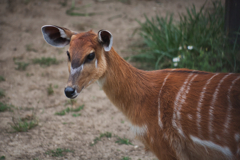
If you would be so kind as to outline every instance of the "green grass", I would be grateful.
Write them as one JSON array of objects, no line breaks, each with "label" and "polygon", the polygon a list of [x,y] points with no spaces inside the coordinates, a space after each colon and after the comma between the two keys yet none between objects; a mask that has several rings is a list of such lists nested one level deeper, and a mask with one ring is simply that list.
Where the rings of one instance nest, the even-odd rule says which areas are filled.
[{"label": "green grass", "polygon": [[15,61],[14,63],[16,63],[14,64],[18,66],[15,68],[16,70],[25,71],[29,64],[30,63],[23,62],[19,62]]},{"label": "green grass", "polygon": [[0,98],[5,97],[5,91],[4,90],[0,88]]},{"label": "green grass", "polygon": [[130,140],[126,138],[122,138],[118,137],[117,139],[118,140],[114,142],[117,143],[121,145],[123,144],[128,145],[133,145],[130,141]]},{"label": "green grass", "polygon": [[54,65],[59,63],[56,58],[47,57],[43,57],[41,58],[36,58],[32,60],[33,64],[39,64],[41,66],[47,66]]},{"label": "green grass", "polygon": [[79,108],[71,109],[72,112],[79,112],[80,111],[84,108],[84,104],[78,107]]},{"label": "green grass", "polygon": [[229,43],[229,39],[226,37],[224,29],[224,8],[219,0],[212,3],[214,7],[212,10],[204,10],[204,4],[198,12],[193,4],[192,8],[187,8],[187,13],[179,15],[180,17],[180,22],[173,22],[173,15],[167,15],[165,18],[157,16],[152,18],[145,17],[146,21],[143,23],[139,22],[140,26],[139,33],[143,39],[143,43],[139,45],[136,51],[141,54],[131,56],[132,60],[141,62],[142,64],[141,68],[155,69],[170,68],[185,68],[215,72],[240,72],[240,56],[238,53],[240,46],[235,44]]},{"label": "green grass", "polygon": [[[79,106],[79,107],[74,109],[74,108],[67,107],[67,108],[55,113],[55,115],[57,115],[61,116],[65,115],[70,112],[77,112],[81,111],[84,107],[84,105],[83,105]],[[71,115],[74,117],[76,117],[82,115],[80,114],[75,113]]]},{"label": "green grass", "polygon": [[78,113],[73,113],[72,116],[74,117],[78,117],[82,114]]},{"label": "green grass", "polygon": [[101,133],[100,136],[95,138],[91,144],[90,142],[90,146],[92,146],[98,143],[98,141],[100,141],[103,137],[110,138],[112,137],[112,133],[108,132],[104,132],[106,133]]},{"label": "green grass", "polygon": [[2,76],[0,76],[0,82],[5,81],[5,78]]},{"label": "green grass", "polygon": [[68,153],[74,153],[74,150],[67,149],[63,148],[64,149],[60,148],[55,149],[57,150],[50,150],[46,152],[46,154],[51,156],[54,157],[62,157],[66,155]]},{"label": "green grass", "polygon": [[0,112],[3,112],[8,110],[12,111],[12,109],[14,106],[13,105],[9,105],[5,103],[1,102],[0,103]]},{"label": "green grass", "polygon": [[5,156],[1,156],[0,159],[1,160],[5,160],[7,158]]},{"label": "green grass", "polygon": [[131,160],[131,158],[129,157],[122,157],[122,159],[120,160]]},{"label": "green grass", "polygon": [[49,84],[48,89],[47,87],[47,91],[48,95],[53,95],[54,91],[52,85],[53,84]]},{"label": "green grass", "polygon": [[12,119],[13,123],[14,124],[10,124],[12,128],[15,132],[26,132],[31,129],[37,126],[38,124],[38,120],[37,122],[36,117],[33,117],[33,119],[29,120],[16,119],[14,118]]}]

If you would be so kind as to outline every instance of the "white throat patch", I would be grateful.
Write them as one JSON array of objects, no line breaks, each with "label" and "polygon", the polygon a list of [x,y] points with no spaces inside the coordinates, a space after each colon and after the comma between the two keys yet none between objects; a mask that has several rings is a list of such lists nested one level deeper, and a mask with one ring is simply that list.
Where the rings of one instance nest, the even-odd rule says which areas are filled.
[{"label": "white throat patch", "polygon": [[137,136],[145,136],[143,135],[147,134],[148,129],[147,126],[148,125],[139,126],[131,124],[130,128],[131,126],[131,131]]}]

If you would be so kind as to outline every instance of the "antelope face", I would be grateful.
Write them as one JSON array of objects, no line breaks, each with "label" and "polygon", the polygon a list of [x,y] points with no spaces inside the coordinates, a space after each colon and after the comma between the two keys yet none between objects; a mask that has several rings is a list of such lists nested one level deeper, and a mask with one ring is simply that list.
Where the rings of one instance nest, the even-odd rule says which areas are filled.
[{"label": "antelope face", "polygon": [[82,90],[103,76],[105,72],[107,67],[105,58],[104,53],[111,50],[112,42],[112,36],[110,32],[102,30],[98,31],[98,35],[91,31],[83,33],[78,34],[69,30],[68,29],[56,26],[47,25],[42,27],[42,32],[45,40],[51,45],[58,47],[63,47],[70,44],[70,48],[66,51],[68,59],[68,66],[69,76],[67,84],[64,90],[66,96],[72,99],[77,97]]}]

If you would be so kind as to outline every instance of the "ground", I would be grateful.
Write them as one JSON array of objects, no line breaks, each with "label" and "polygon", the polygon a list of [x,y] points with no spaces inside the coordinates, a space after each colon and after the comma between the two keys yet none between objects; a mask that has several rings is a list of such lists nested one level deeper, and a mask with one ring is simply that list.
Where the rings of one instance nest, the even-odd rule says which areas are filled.
[{"label": "ground", "polygon": [[[151,152],[145,152],[144,146],[138,141],[134,137],[130,130],[130,124],[120,111],[108,100],[104,92],[100,89],[98,85],[94,84],[83,90],[76,100],[75,105],[65,105],[68,101],[63,92],[68,76],[66,51],[68,47],[61,49],[52,47],[45,42],[41,33],[41,26],[48,24],[58,25],[79,32],[87,31],[92,29],[95,32],[101,29],[109,30],[113,36],[113,46],[120,56],[125,57],[132,54],[129,46],[141,40],[138,34],[133,34],[135,30],[140,27],[137,21],[145,22],[144,14],[151,17],[157,14],[163,17],[169,13],[174,13],[176,21],[178,13],[185,13],[185,8],[195,5],[198,10],[205,1],[199,0],[83,0],[75,0],[75,6],[81,9],[73,11],[84,13],[94,13],[93,15],[75,16],[66,15],[66,11],[71,7],[73,1],[69,1],[65,5],[63,0],[0,0],[0,76],[4,77],[5,81],[0,82],[0,89],[5,90],[5,96],[0,98],[0,102],[14,105],[13,111],[0,112],[0,160],[2,155],[7,159],[99,159],[129,159],[136,160],[140,159],[145,160],[149,160],[157,159]],[[13,119],[25,118],[33,115],[37,118],[38,125],[27,132],[14,132],[10,125],[13,123]],[[43,57],[55,57],[59,63],[55,65],[46,66],[42,66],[38,64],[33,64],[32,59]],[[84,108],[73,116],[73,111],[63,116],[54,115],[55,113],[70,107],[76,108],[84,104]],[[60,157],[53,157],[49,151],[56,151],[57,148],[68,149],[75,152],[69,152]],[[120,145],[116,143],[117,137],[126,138],[130,140],[133,145]],[[91,145],[95,138],[106,132],[112,133],[112,138],[103,137],[98,143]],[[25,70],[17,70],[16,62],[24,62],[29,63]],[[48,89],[51,84],[54,94],[48,94]]]}]

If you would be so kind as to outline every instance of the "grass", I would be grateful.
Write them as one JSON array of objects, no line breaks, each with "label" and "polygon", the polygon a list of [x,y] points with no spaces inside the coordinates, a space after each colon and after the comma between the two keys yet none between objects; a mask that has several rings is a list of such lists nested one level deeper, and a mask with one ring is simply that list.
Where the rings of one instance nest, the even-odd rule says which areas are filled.
[{"label": "grass", "polygon": [[5,103],[1,102],[0,103],[0,112],[3,112],[8,110],[12,111],[12,109],[14,106],[13,105],[9,105]]},{"label": "grass", "polygon": [[108,132],[104,132],[106,133],[101,133],[100,136],[95,138],[91,144],[90,142],[90,146],[92,146],[98,143],[98,141],[100,141],[103,137],[110,138],[112,137],[112,133]]},{"label": "grass", "polygon": [[214,9],[208,10],[204,10],[204,4],[198,12],[193,4],[192,8],[187,8],[187,13],[179,15],[180,17],[180,22],[173,22],[173,15],[167,15],[165,18],[157,16],[152,18],[151,19],[145,16],[146,20],[144,23],[139,22],[140,26],[138,32],[143,39],[143,43],[138,46],[137,52],[141,54],[131,56],[132,60],[142,62],[142,68],[154,69],[171,68],[185,68],[215,72],[240,72],[240,58],[238,51],[240,48],[236,43],[229,43],[229,39],[225,36],[224,21],[224,8],[220,1],[215,1],[213,4]]},{"label": "grass", "polygon": [[114,142],[117,143],[121,145],[123,144],[128,145],[133,145],[130,141],[130,140],[126,138],[122,138],[118,137],[117,139],[118,140]]},{"label": "grass", "polygon": [[122,157],[122,159],[120,160],[131,160],[131,158],[129,157]]},{"label": "grass", "polygon": [[43,57],[41,58],[36,58],[32,60],[33,64],[39,64],[41,66],[47,66],[54,65],[59,63],[56,58],[47,57]]},{"label": "grass", "polygon": [[12,128],[12,130],[13,128],[15,132],[26,132],[31,129],[37,126],[38,124],[38,122],[35,116],[32,116],[34,117],[30,120],[27,120],[23,118],[17,119],[16,120],[13,116],[12,120],[13,124],[10,124]]},{"label": "grass", "polygon": [[4,77],[0,75],[0,82],[5,81],[5,78]]},{"label": "grass", "polygon": [[50,83],[47,89],[48,96],[49,95],[53,95],[54,91],[52,87],[52,83],[51,85]]},{"label": "grass", "polygon": [[5,156],[1,156],[0,159],[1,160],[5,160],[7,158]]},{"label": "grass", "polygon": [[75,114],[77,113],[73,113],[72,115],[73,117],[77,117],[81,115],[80,113]]},{"label": "grass", "polygon": [[64,149],[60,148],[55,149],[57,150],[50,150],[46,152],[46,154],[51,156],[54,157],[62,157],[68,153],[74,153],[74,150],[67,149],[63,148]]},{"label": "grass", "polygon": [[5,91],[4,90],[0,88],[0,98],[5,97]]},{"label": "grass", "polygon": [[18,66],[15,68],[16,70],[25,71],[29,64],[30,63],[23,62],[19,62],[15,61],[14,63],[16,63],[14,64]]},{"label": "grass", "polygon": [[31,52],[29,51],[37,52],[37,51],[34,47],[33,49],[33,45],[31,44],[27,44],[25,47],[26,51]]},{"label": "grass", "polygon": [[[74,109],[74,108],[67,107],[67,108],[59,112],[56,112],[55,115],[57,115],[61,116],[65,115],[70,112],[77,112],[81,111],[84,107],[84,105],[83,105],[79,106],[79,107]],[[74,117],[80,116],[80,114],[77,114],[75,113],[71,115]]]},{"label": "grass", "polygon": [[72,3],[71,8],[69,8],[66,12],[67,15],[72,16],[82,16],[86,17],[89,16],[93,16],[97,14],[97,13],[92,12],[88,13],[84,13],[76,12],[76,10],[84,10],[86,8],[91,6],[91,4],[84,5],[80,7],[76,7],[75,4],[75,0],[72,0]]},{"label": "grass", "polygon": [[71,105],[72,106],[76,104],[77,100],[75,99],[70,99],[66,101],[64,105],[64,106]]}]

